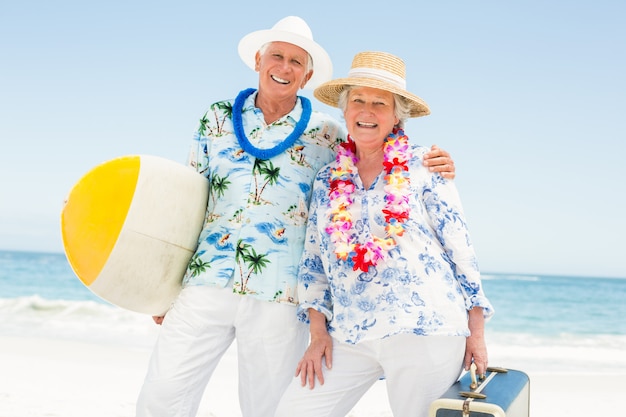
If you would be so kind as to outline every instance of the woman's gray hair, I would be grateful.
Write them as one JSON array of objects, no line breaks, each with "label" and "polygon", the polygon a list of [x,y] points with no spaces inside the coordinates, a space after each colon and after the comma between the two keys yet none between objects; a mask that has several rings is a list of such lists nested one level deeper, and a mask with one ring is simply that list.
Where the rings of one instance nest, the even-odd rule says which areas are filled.
[{"label": "woman's gray hair", "polygon": [[[408,101],[403,97],[397,94],[393,93],[394,101],[394,115],[400,120],[396,126],[399,128],[404,128],[405,122],[410,116],[410,105]],[[338,100],[338,107],[342,112],[342,114],[345,113],[347,107],[348,99],[349,92],[357,86],[350,85],[346,85],[342,90],[339,95]]]},{"label": "woman's gray hair", "polygon": [[[307,52],[307,64],[306,71],[307,73],[312,70],[314,69],[314,65],[313,60],[311,56],[308,52],[309,51],[304,51]],[[269,46],[272,42],[270,42],[263,44],[259,49],[259,55],[263,55]]]}]

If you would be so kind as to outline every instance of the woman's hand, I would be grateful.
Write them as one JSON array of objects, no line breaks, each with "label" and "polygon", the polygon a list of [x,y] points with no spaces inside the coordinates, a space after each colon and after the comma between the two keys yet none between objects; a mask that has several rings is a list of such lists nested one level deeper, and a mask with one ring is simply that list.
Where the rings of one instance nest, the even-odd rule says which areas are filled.
[{"label": "woman's hand", "polygon": [[158,325],[161,325],[165,317],[165,313],[164,315],[158,316],[152,316],[153,321]]},{"label": "woman's hand", "polygon": [[424,166],[428,167],[431,172],[439,172],[442,177],[449,179],[455,179],[455,167],[454,162],[447,151],[440,148],[436,145],[432,145],[431,150],[424,155],[424,160],[423,162]]},{"label": "woman's hand", "polygon": [[475,307],[469,311],[469,319],[468,324],[471,334],[466,340],[466,347],[464,361],[464,369],[468,371],[472,362],[476,365],[477,376],[478,375],[482,377],[486,374],[488,363],[488,357],[486,345],[484,337],[484,323],[483,308]]},{"label": "woman's hand", "polygon": [[326,327],[326,319],[323,314],[313,309],[309,309],[311,340],[309,346],[298,364],[295,375],[300,376],[303,387],[308,383],[310,389],[314,389],[316,377],[321,385],[325,384],[322,369],[322,358],[324,358],[326,367],[331,370],[332,364],[332,338],[328,333]]}]

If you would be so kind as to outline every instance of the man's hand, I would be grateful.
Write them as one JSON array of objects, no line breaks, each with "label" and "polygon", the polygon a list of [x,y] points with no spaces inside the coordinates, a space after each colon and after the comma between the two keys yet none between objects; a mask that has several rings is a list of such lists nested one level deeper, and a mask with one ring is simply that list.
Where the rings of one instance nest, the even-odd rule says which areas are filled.
[{"label": "man's hand", "polygon": [[447,179],[454,179],[456,175],[454,163],[448,152],[440,148],[436,145],[432,145],[431,150],[425,154],[423,164],[432,172],[439,172],[441,176]]}]

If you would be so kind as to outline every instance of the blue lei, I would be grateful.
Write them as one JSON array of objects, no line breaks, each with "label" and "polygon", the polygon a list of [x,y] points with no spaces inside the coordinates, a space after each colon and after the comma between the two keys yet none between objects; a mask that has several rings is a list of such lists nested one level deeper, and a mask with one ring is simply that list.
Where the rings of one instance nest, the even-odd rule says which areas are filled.
[{"label": "blue lei", "polygon": [[287,138],[273,148],[264,149],[260,149],[251,144],[246,135],[243,128],[242,115],[243,104],[248,97],[256,91],[253,87],[240,92],[236,98],[232,110],[232,118],[235,134],[242,149],[253,156],[258,159],[265,160],[269,159],[280,154],[292,146],[299,137],[303,134],[310,119],[312,111],[310,101],[305,97],[299,96],[303,109],[302,114],[293,131]]}]

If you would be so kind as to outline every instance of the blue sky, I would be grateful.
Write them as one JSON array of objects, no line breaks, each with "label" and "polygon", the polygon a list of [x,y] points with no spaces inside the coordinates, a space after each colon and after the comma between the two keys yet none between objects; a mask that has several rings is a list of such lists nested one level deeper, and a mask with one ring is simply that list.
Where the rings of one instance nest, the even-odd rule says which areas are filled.
[{"label": "blue sky", "polygon": [[[285,15],[299,15],[309,22],[316,40],[326,48],[334,62],[334,77],[345,76],[355,52],[378,49],[399,55],[408,63],[407,88],[430,104],[432,115],[408,122],[407,131],[412,140],[424,145],[437,144],[453,153],[458,172],[457,181],[482,270],[488,272],[626,277],[624,237],[626,233],[625,153],[626,67],[626,4],[622,1],[450,1],[346,2],[256,2],[172,1],[24,1],[5,2],[0,9],[0,249],[63,252],[59,222],[63,199],[79,178],[101,162],[123,155],[152,154],[183,162],[198,119],[212,101],[234,97],[240,89],[256,86],[257,76],[240,61],[236,50],[239,39],[250,31],[268,28]],[[336,111],[313,100],[316,109],[338,116]]]}]

